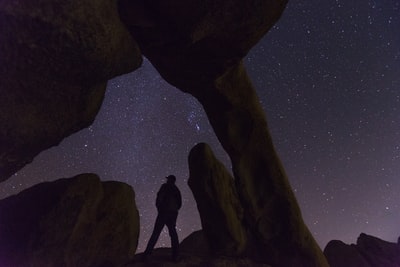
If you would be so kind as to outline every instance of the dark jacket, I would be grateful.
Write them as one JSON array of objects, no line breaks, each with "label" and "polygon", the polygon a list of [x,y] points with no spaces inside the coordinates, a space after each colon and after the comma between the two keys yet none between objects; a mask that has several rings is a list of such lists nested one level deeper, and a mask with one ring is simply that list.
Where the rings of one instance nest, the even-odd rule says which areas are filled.
[{"label": "dark jacket", "polygon": [[182,204],[181,194],[177,186],[173,183],[168,182],[164,184],[163,184],[157,194],[156,205],[157,208],[159,212],[176,212],[181,208]]}]

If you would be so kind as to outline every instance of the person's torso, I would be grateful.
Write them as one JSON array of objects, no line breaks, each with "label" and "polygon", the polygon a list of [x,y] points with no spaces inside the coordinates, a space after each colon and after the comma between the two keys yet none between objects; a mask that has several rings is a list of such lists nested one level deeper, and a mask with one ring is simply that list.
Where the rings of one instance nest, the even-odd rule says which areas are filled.
[{"label": "person's torso", "polygon": [[179,189],[173,184],[164,184],[160,190],[160,191],[157,197],[157,206],[159,210],[166,211],[171,211],[171,212],[180,210],[179,209],[181,204]]}]

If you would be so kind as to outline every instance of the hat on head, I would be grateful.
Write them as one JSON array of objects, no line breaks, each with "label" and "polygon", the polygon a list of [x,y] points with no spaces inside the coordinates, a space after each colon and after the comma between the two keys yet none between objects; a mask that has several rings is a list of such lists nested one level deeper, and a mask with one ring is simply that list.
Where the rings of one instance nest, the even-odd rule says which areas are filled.
[{"label": "hat on head", "polygon": [[176,177],[174,175],[170,175],[166,177],[167,180],[173,182],[177,181],[176,180]]}]

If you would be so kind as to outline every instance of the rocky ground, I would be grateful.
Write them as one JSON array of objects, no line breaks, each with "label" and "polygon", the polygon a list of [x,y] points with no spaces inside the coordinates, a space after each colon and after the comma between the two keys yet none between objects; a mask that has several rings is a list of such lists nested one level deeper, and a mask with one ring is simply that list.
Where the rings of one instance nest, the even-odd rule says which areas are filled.
[{"label": "rocky ground", "polygon": [[172,261],[170,253],[171,253],[169,248],[159,248],[154,251],[150,257],[143,258],[143,254],[136,254],[133,260],[124,265],[124,267],[190,267],[248,267],[269,267],[271,266],[264,263],[258,263],[249,259],[244,258],[222,257],[211,258],[200,255],[191,254],[187,252],[182,253],[178,261]]}]

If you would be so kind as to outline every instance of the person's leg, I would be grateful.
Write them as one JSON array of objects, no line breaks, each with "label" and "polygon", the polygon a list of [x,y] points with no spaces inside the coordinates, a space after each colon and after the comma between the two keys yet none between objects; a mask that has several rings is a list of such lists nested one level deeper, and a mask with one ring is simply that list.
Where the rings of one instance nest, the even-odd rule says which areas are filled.
[{"label": "person's leg", "polygon": [[171,239],[172,255],[172,259],[174,260],[178,260],[179,252],[179,241],[176,229],[176,223],[178,212],[174,213],[172,213],[168,215],[166,222],[167,228],[168,226],[168,231]]},{"label": "person's leg", "polygon": [[144,254],[147,255],[151,254],[152,250],[153,250],[156,243],[163,228],[165,224],[165,223],[164,219],[162,215],[158,214],[156,220],[153,231],[148,243],[145,251]]}]

